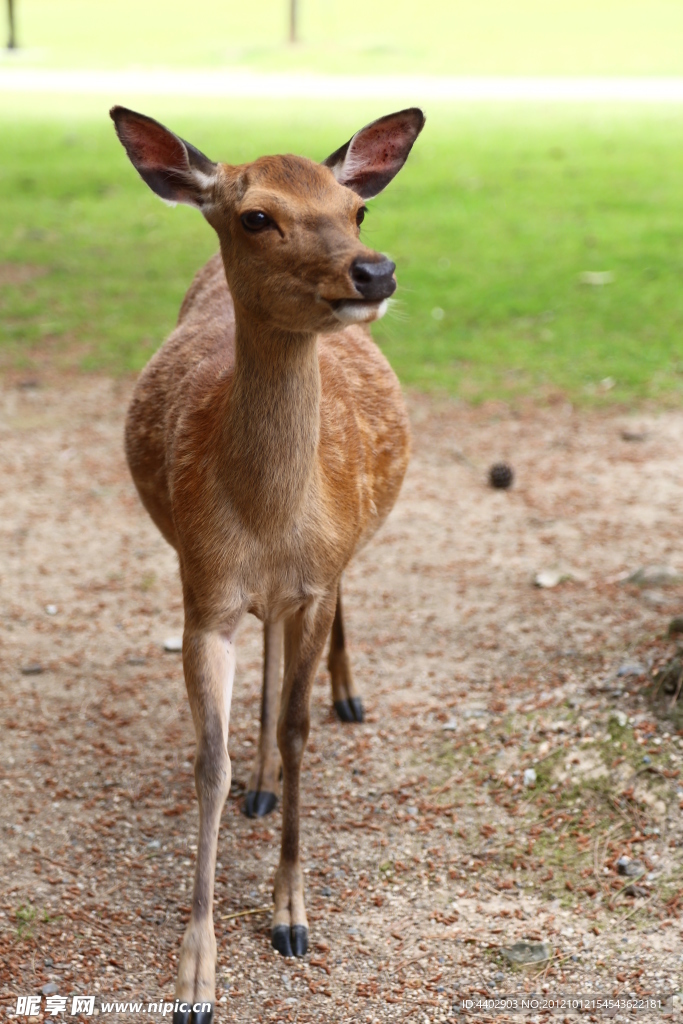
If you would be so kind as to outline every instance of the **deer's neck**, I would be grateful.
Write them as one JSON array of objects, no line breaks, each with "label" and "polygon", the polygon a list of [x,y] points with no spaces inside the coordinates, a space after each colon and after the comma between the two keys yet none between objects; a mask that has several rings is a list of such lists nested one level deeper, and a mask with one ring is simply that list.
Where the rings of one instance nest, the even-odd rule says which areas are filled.
[{"label": "deer's neck", "polygon": [[321,388],[316,335],[288,333],[254,321],[242,313],[236,306],[235,367],[225,425],[227,485],[242,517],[255,531],[287,526],[309,492],[315,471],[319,437],[320,395]]}]

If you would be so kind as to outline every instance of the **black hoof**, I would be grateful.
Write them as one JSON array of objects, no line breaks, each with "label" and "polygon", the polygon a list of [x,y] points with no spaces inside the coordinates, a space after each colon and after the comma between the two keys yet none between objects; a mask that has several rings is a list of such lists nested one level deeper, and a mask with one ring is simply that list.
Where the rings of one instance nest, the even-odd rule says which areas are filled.
[{"label": "black hoof", "polygon": [[353,713],[355,721],[359,723],[363,722],[364,718],[363,705],[360,697],[351,697],[348,702]]},{"label": "black hoof", "polygon": [[333,702],[337,715],[341,721],[346,723],[363,722],[364,716],[362,701],[360,697],[353,697],[351,698]]},{"label": "black hoof", "polygon": [[275,807],[277,803],[277,797],[274,793],[267,791],[249,791],[246,795],[244,806],[244,812],[247,817],[252,818],[262,817],[268,815]]},{"label": "black hoof", "polygon": [[308,928],[300,925],[296,926],[291,927],[291,945],[294,956],[301,957],[305,955],[308,949]]},{"label": "black hoof", "polygon": [[285,957],[292,957],[293,955],[290,939],[290,928],[286,925],[278,925],[272,929],[271,936],[271,942],[274,949],[281,955]]},{"label": "black hoof", "polygon": [[192,1016],[191,1004],[186,1003],[182,1003],[180,1008],[174,1010],[173,1019],[173,1024],[189,1024]]},{"label": "black hoof", "polygon": [[214,1014],[214,1008],[212,1003],[210,1010],[206,1011],[206,1010],[193,1013],[193,1024],[211,1024]]},{"label": "black hoof", "polygon": [[335,701],[334,704],[335,710],[339,719],[343,722],[350,723],[355,721],[354,715],[348,700],[343,700],[339,701]]}]

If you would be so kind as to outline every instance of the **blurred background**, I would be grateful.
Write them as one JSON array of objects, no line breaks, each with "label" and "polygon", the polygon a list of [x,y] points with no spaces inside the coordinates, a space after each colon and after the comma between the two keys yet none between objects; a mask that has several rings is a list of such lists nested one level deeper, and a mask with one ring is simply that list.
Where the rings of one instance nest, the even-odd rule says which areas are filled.
[{"label": "blurred background", "polygon": [[[406,384],[475,401],[491,398],[633,404],[679,404],[683,390],[683,85],[683,5],[672,0],[424,0],[419,5],[405,0],[256,0],[248,5],[215,0],[137,0],[2,0],[7,42],[12,9],[15,45],[0,55],[0,365],[6,372],[101,371],[120,374],[140,369],[171,327],[192,275],[216,247],[212,231],[192,209],[167,209],[141,184],[116,141],[106,110],[118,101],[157,117],[215,159],[237,163],[267,152],[293,151],[321,160],[369,119],[412,102],[426,106],[428,125],[401,176],[372,205],[363,229],[367,244],[390,253],[398,265],[399,299],[374,333]],[[578,86],[581,99],[557,98],[558,80]],[[454,96],[465,78],[475,80],[468,99]],[[515,99],[515,83],[529,80],[527,99]]]}]

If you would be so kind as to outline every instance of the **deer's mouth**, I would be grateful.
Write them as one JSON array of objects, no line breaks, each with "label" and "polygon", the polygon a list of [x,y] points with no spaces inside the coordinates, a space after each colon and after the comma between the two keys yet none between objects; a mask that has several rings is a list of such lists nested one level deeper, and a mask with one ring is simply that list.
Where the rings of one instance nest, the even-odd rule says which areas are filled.
[{"label": "deer's mouth", "polygon": [[330,302],[333,314],[342,324],[347,325],[358,323],[368,323],[380,319],[386,313],[388,306],[388,298],[375,301],[370,301],[366,299],[342,299]]}]

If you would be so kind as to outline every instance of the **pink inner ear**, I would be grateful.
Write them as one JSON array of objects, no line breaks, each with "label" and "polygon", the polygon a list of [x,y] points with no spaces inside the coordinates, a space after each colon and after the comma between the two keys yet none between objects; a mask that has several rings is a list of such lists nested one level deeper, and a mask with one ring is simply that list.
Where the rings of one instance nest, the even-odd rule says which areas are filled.
[{"label": "pink inner ear", "polygon": [[186,170],[188,166],[187,154],[182,144],[176,137],[161,126],[150,122],[125,119],[120,125],[124,143],[132,161],[137,166],[148,169],[165,169]]},{"label": "pink inner ear", "polygon": [[393,123],[383,122],[364,129],[353,139],[347,159],[352,166],[348,169],[352,172],[357,169],[366,172],[387,172],[397,165],[399,170],[414,140],[415,133],[414,126],[402,120],[398,120]]}]

